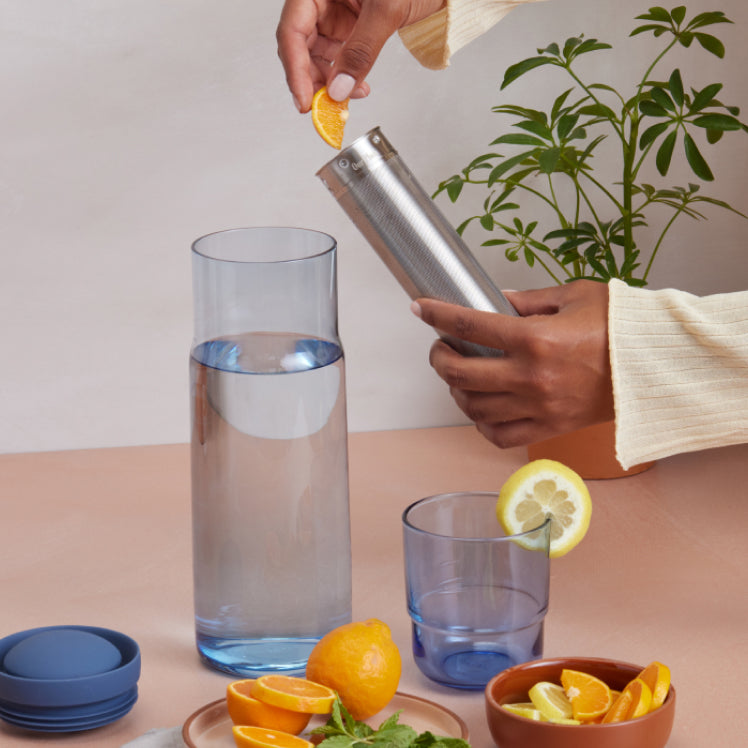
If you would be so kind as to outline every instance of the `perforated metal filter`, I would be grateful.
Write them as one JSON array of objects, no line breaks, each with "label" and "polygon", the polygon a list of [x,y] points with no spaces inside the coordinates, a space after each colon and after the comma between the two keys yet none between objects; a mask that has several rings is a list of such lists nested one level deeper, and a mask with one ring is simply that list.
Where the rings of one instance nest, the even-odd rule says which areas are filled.
[{"label": "perforated metal filter", "polygon": [[[412,299],[425,296],[480,310],[516,315],[516,311],[493,283],[457,233],[415,178],[378,127],[374,128],[345,149],[316,173]],[[442,336],[454,347],[467,355],[502,355],[499,351]]]}]

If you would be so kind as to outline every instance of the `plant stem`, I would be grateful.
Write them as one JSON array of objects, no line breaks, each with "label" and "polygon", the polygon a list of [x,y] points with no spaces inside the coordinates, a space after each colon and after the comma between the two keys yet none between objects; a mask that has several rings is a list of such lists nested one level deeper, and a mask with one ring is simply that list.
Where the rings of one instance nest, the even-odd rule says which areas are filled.
[{"label": "plant stem", "polygon": [[685,204],[680,206],[670,219],[662,231],[652,251],[644,273],[641,280],[646,281],[658,251],[666,235],[673,224],[678,217],[685,209]]}]

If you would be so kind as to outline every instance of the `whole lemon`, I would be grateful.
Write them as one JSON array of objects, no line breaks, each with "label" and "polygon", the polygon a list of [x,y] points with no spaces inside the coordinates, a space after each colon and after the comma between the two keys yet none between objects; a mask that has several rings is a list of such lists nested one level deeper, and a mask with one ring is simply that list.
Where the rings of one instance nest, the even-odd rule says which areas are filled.
[{"label": "whole lemon", "polygon": [[309,657],[306,669],[306,678],[336,690],[342,703],[355,720],[365,720],[382,710],[394,696],[400,679],[402,663],[398,648],[392,639],[389,627],[380,620],[370,619],[365,621],[346,624],[330,631],[316,644]]}]

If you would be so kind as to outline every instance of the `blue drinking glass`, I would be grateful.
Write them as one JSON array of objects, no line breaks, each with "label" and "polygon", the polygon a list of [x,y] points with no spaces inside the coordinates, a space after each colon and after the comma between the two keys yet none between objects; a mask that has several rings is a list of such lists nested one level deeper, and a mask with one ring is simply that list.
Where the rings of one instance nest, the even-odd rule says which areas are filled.
[{"label": "blue drinking glass", "polygon": [[485,492],[459,492],[428,497],[409,506],[403,514],[405,568],[408,611],[412,621],[413,656],[419,669],[429,678],[444,685],[466,689],[483,689],[490,679],[499,672],[516,664],[541,657],[543,652],[543,625],[548,606],[550,569],[549,552],[551,519],[525,533],[506,536],[496,517],[497,494]]}]

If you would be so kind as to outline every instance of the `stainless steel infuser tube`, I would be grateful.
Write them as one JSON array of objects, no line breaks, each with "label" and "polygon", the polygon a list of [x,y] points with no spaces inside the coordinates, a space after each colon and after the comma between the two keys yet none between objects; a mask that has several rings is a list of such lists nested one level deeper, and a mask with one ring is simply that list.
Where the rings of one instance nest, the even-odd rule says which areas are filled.
[{"label": "stainless steel infuser tube", "polygon": [[[433,298],[480,310],[516,315],[516,311],[493,283],[454,229],[405,165],[396,151],[377,127],[355,141],[319,170],[317,174],[412,299],[423,297]],[[500,351],[443,336],[451,345],[466,355],[501,355]]]}]

